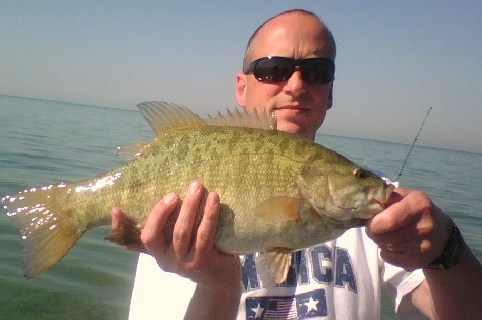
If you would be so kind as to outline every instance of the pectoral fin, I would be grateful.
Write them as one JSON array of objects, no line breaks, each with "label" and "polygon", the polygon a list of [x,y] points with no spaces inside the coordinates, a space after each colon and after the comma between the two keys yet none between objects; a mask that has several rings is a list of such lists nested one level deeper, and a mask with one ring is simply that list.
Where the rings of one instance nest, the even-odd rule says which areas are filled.
[{"label": "pectoral fin", "polygon": [[298,198],[283,196],[279,196],[264,201],[257,205],[254,210],[256,215],[261,218],[269,220],[278,220],[280,221],[293,220],[295,221],[299,219],[299,210],[302,199]]},{"label": "pectoral fin", "polygon": [[292,250],[288,248],[274,248],[266,252],[260,254],[256,259],[256,265],[260,275],[261,279],[265,287],[272,287],[278,284],[280,284],[286,281],[288,273],[291,263],[292,254]]}]

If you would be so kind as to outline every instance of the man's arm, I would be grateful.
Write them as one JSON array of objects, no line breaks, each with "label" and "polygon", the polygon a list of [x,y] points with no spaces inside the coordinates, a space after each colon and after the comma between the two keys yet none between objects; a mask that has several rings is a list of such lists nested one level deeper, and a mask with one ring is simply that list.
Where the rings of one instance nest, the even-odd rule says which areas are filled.
[{"label": "man's arm", "polygon": [[197,285],[195,292],[191,300],[184,319],[187,320],[210,319],[215,320],[223,320],[236,319],[238,311],[241,293],[241,281],[238,281],[239,285],[238,286],[223,288],[213,288],[200,284]]},{"label": "man's arm", "polygon": [[[427,195],[422,192],[402,189],[396,189],[391,200],[392,204],[384,211],[372,219],[367,227],[367,233],[378,245],[381,249],[381,256],[387,262],[411,270],[422,268],[430,263],[442,253],[453,229],[453,221],[429,200]],[[446,319],[473,319],[474,315],[482,315],[482,265],[465,244],[457,265],[445,270],[423,269],[426,280],[412,292],[411,297],[413,303],[418,309],[431,318]]]},{"label": "man's arm", "polygon": [[480,262],[472,253],[466,244],[458,264],[446,270],[424,269],[426,280],[432,296],[435,311],[439,319],[475,319],[473,318],[482,315],[482,266]]}]

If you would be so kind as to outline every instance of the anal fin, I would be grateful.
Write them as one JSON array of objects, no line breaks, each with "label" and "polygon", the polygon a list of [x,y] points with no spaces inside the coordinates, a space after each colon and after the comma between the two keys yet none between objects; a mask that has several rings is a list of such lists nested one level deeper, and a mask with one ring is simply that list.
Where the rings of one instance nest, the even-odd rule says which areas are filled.
[{"label": "anal fin", "polygon": [[122,246],[127,246],[140,245],[142,244],[140,239],[141,231],[136,222],[130,217],[126,217],[126,218],[117,228],[113,230],[111,234],[103,238],[105,239]]},{"label": "anal fin", "polygon": [[291,264],[292,254],[292,249],[286,248],[274,248],[266,252],[260,254],[256,259],[256,265],[262,281],[265,287],[272,287],[278,284],[280,284],[286,281],[289,269]]}]

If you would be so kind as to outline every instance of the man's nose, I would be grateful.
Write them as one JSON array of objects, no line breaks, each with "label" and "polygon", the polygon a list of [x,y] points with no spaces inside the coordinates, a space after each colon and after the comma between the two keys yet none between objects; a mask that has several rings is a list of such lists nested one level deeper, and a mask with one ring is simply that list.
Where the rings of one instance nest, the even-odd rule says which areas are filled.
[{"label": "man's nose", "polygon": [[288,80],[284,88],[285,91],[290,93],[294,95],[297,95],[304,92],[305,91],[304,82],[301,71],[298,66],[294,72]]}]

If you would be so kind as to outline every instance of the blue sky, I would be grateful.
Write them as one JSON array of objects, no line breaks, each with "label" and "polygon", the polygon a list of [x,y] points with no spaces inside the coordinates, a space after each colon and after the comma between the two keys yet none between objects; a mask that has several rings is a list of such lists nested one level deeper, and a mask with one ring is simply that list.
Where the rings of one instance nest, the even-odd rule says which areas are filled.
[{"label": "blue sky", "polygon": [[482,152],[482,7],[478,1],[256,1],[249,0],[235,1],[12,1],[0,0],[0,94],[39,98],[110,107],[133,108],[139,102],[150,100],[164,100],[186,105],[203,115],[237,105],[233,95],[235,74],[240,68],[246,41],[257,26],[266,19],[284,10],[297,7],[314,11],[328,24],[335,36],[338,49],[334,102],[320,133],[411,143],[429,106],[433,108],[419,140],[419,144]]}]

